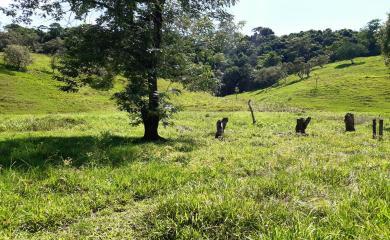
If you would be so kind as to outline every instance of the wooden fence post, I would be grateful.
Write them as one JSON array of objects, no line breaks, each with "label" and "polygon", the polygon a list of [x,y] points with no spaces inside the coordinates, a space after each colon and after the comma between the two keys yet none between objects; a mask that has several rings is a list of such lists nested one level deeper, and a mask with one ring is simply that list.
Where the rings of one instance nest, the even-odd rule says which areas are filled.
[{"label": "wooden fence post", "polygon": [[296,132],[297,133],[306,134],[305,130],[306,130],[307,127],[311,120],[311,117],[309,117],[305,120],[306,119],[302,118],[297,119]]},{"label": "wooden fence post", "polygon": [[384,125],[384,121],[383,119],[379,119],[379,139],[381,140],[383,137]]},{"label": "wooden fence post", "polygon": [[373,128],[372,126],[373,134],[373,139],[377,138],[376,137],[376,127],[377,123],[376,125],[376,119],[373,119]]},{"label": "wooden fence post", "polygon": [[216,131],[215,138],[217,138],[222,139],[224,135],[224,131],[226,127],[228,122],[228,118],[223,118],[222,120],[218,120],[216,124]]},{"label": "wooden fence post", "polygon": [[248,103],[249,108],[251,113],[253,124],[256,124],[256,120],[255,117],[251,103],[251,100],[249,100]]},{"label": "wooden fence post", "polygon": [[348,132],[355,131],[355,127],[354,114],[349,113],[348,112],[345,116],[344,120],[347,133]]}]

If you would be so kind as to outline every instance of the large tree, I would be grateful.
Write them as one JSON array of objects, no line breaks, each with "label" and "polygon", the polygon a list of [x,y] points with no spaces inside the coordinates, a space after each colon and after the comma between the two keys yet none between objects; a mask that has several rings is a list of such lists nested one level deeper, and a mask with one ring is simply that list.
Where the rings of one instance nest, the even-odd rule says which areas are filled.
[{"label": "large tree", "polygon": [[357,44],[352,42],[346,41],[342,42],[335,52],[335,54],[338,60],[350,60],[352,65],[353,63],[354,65],[354,58],[367,54],[367,49],[361,44]]},{"label": "large tree", "polygon": [[97,77],[104,82],[110,80],[117,74],[122,74],[130,81],[124,91],[116,95],[121,109],[137,116],[138,121],[144,124],[144,140],[156,140],[160,139],[158,132],[159,123],[167,114],[171,108],[163,103],[162,95],[158,92],[157,79],[169,73],[175,72],[176,64],[180,61],[180,57],[172,60],[169,49],[169,44],[164,45],[165,36],[169,34],[165,29],[181,27],[174,22],[180,16],[186,15],[189,19],[196,18],[206,13],[217,13],[217,15],[224,15],[224,7],[235,3],[235,0],[95,0],[14,0],[13,4],[3,10],[7,15],[12,16],[16,19],[27,23],[31,22],[31,18],[35,13],[44,17],[49,16],[59,21],[69,11],[73,12],[77,18],[81,19],[90,13],[98,14],[95,25],[81,27],[74,30],[75,37],[68,39],[68,46],[72,46],[64,58],[62,72],[62,79],[69,84],[69,89],[73,89],[90,82]]},{"label": "large tree", "polygon": [[381,24],[379,19],[375,19],[371,21],[360,31],[359,36],[359,40],[363,43],[361,44],[365,45],[368,51],[368,55],[374,56],[380,54],[380,44],[378,40],[379,34],[381,28]]},{"label": "large tree", "polygon": [[387,22],[385,23],[381,32],[381,36],[380,41],[381,39],[382,54],[384,55],[386,66],[387,64],[390,68],[390,15],[389,13]]}]

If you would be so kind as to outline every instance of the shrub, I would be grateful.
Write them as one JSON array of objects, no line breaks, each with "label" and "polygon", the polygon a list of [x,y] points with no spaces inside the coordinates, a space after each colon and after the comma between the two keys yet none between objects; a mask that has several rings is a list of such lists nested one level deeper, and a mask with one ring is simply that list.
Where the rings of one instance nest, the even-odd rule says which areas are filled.
[{"label": "shrub", "polygon": [[354,63],[353,59],[360,56],[363,56],[368,53],[366,47],[361,44],[358,44],[346,41],[347,42],[342,43],[337,49],[335,53],[337,59],[340,60],[350,60],[352,65]]},{"label": "shrub", "polygon": [[286,77],[286,72],[283,71],[282,67],[278,66],[274,66],[274,67],[263,68],[255,72],[255,81],[254,79],[255,88],[260,88],[267,87],[271,86],[275,84],[281,79],[285,77]]},{"label": "shrub", "polygon": [[6,65],[19,70],[25,70],[28,65],[32,63],[32,61],[28,48],[24,46],[16,45],[9,45],[5,48],[4,53],[4,60]]},{"label": "shrub", "polygon": [[328,62],[329,64],[330,57],[327,55],[320,55],[318,56],[313,58],[309,60],[309,63],[311,66],[312,67],[320,66],[322,69]]}]

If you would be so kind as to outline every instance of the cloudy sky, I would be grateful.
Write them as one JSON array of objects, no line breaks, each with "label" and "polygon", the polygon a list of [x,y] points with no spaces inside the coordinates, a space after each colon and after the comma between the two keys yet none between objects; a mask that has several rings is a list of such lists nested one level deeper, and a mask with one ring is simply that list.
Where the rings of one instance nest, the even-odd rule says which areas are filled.
[{"label": "cloudy sky", "polygon": [[[242,0],[235,6],[228,10],[236,16],[236,21],[246,21],[247,24],[243,30],[245,34],[250,34],[252,29],[259,26],[270,27],[279,35],[313,29],[320,30],[330,28],[335,30],[343,28],[348,28],[357,30],[364,26],[368,21],[377,18],[385,20],[387,15],[390,11],[390,0]],[[36,19],[32,24],[36,26],[43,25],[49,25],[51,21],[40,19]],[[0,26],[3,26],[11,22],[4,15],[0,15]],[[0,0],[0,6],[7,6],[12,0]],[[74,22],[64,21],[63,24],[74,24]],[[86,22],[92,22],[91,18]]]}]

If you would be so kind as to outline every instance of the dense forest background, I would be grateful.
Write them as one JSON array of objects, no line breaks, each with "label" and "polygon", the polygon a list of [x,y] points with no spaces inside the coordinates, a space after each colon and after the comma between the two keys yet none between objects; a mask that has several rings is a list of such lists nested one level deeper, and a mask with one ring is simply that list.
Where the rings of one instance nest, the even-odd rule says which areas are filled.
[{"label": "dense forest background", "polygon": [[[244,23],[235,23],[233,17],[225,17],[217,21],[211,16],[204,16],[196,21],[192,21],[182,16],[176,23],[165,26],[164,43],[169,55],[174,57],[167,58],[166,65],[175,65],[175,62],[180,62],[180,81],[185,83],[190,90],[208,91],[218,96],[223,96],[235,93],[265,88],[276,84],[290,74],[296,74],[302,78],[310,76],[311,69],[315,67],[322,67],[325,63],[341,60],[351,60],[352,65],[354,57],[379,55],[381,51],[379,40],[379,33],[382,26],[380,20],[376,19],[371,21],[359,31],[344,29],[334,31],[330,29],[304,31],[281,36],[277,36],[272,29],[265,27],[254,28],[252,36],[243,35],[240,31]],[[15,24],[6,25],[0,33],[0,52],[8,45],[14,44],[26,46],[33,52],[53,55],[53,66],[56,58],[76,45],[81,43],[76,39],[89,39],[85,36],[91,34],[90,39],[97,38],[95,25],[82,25],[77,27],[65,28],[58,23],[54,23],[49,26],[41,26],[34,28],[28,28]],[[88,48],[80,48],[84,54],[88,54]]]}]

